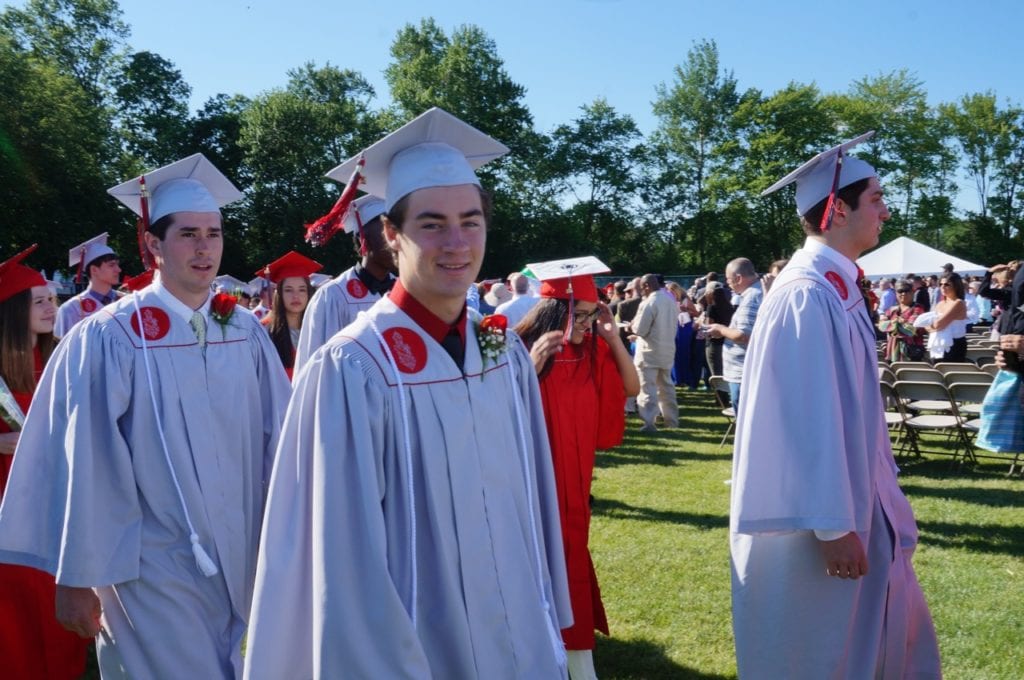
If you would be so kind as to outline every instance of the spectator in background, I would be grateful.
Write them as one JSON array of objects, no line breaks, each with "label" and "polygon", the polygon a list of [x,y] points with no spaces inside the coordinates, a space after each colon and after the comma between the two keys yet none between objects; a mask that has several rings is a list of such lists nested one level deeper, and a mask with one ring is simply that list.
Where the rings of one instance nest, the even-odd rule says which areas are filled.
[{"label": "spectator in background", "polygon": [[780,259],[771,263],[768,273],[761,277],[761,282],[763,293],[767,294],[773,282],[785,267],[788,263],[788,259]]},{"label": "spectator in background", "polygon": [[660,411],[665,428],[677,428],[679,423],[678,405],[670,375],[674,360],[676,329],[678,325],[678,309],[673,297],[663,292],[655,274],[645,274],[641,279],[641,291],[643,300],[631,325],[636,345],[634,361],[640,375],[640,393],[637,399],[638,412],[643,422],[640,431],[650,433],[658,431],[654,420]]},{"label": "spectator in background", "polygon": [[918,275],[910,275],[910,279],[914,290],[913,299],[915,305],[921,308],[924,313],[931,310],[931,300],[928,288],[925,284],[924,279]]},{"label": "spectator in background", "polygon": [[520,322],[539,300],[530,293],[530,279],[519,272],[509,275],[509,284],[512,290],[511,299],[495,307],[495,314],[503,315],[507,318],[509,327],[514,327]]},{"label": "spectator in background", "polygon": [[612,293],[608,304],[610,312],[615,319],[617,316],[617,310],[620,303],[626,299],[626,290],[627,282],[623,280],[618,280],[612,286]]},{"label": "spectator in background", "polygon": [[891,281],[883,278],[879,284],[879,299],[878,312],[879,316],[884,316],[886,312],[898,303],[897,294]]},{"label": "spectator in background", "polygon": [[899,282],[895,289],[898,302],[887,310],[879,324],[879,329],[887,335],[886,350],[886,358],[889,362],[898,361],[923,361],[925,357],[925,341],[926,333],[924,329],[915,327],[914,322],[922,312],[921,308],[913,303],[913,289],[909,282]]},{"label": "spectator in background", "polygon": [[738,258],[731,261],[726,267],[726,280],[740,300],[728,326],[713,323],[708,330],[708,336],[712,338],[724,338],[723,353],[723,375],[730,388],[730,395],[733,407],[738,409],[746,350],[763,296],[760,282],[752,262],[746,258]]},{"label": "spectator in background", "polygon": [[676,334],[676,348],[672,376],[673,382],[677,385],[685,385],[691,390],[696,388],[699,375],[692,373],[691,366],[694,320],[699,312],[682,286],[670,280],[666,285],[666,289],[671,293],[676,301],[679,313]]},{"label": "spectator in background", "polygon": [[[930,335],[928,343],[933,358],[940,358],[945,362],[966,362],[966,329],[967,309],[964,299],[964,286],[961,278],[956,272],[942,278],[939,287],[943,294],[943,299],[936,304],[933,310],[934,317],[927,327]],[[938,347],[944,347],[945,351],[940,357],[936,356]]]},{"label": "spectator in background", "polygon": [[941,289],[939,277],[936,275],[929,275],[927,292],[928,291],[930,307],[929,306],[929,311],[936,306],[943,296]]},{"label": "spectator in background", "polygon": [[[722,284],[716,281],[708,285],[704,298],[704,308],[702,324],[705,328],[713,325],[729,326],[735,311],[730,302],[729,295]],[[705,351],[707,365],[712,375],[722,376],[724,371],[723,362],[724,337],[707,337]]]},{"label": "spectator in background", "polygon": [[[481,290],[481,298],[479,310],[483,315],[496,313],[496,309],[504,303],[512,300],[512,293],[506,285],[504,281],[497,281],[492,283],[486,291]],[[485,286],[482,282],[479,286]]]}]

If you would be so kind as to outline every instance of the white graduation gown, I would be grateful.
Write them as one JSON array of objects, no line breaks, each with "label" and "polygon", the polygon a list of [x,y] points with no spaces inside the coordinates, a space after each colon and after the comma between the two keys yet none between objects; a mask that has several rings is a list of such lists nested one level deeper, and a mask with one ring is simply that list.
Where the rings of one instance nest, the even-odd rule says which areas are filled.
[{"label": "white graduation gown", "polygon": [[86,290],[66,300],[58,309],[53,332],[56,337],[63,337],[77,324],[103,307],[104,305],[90,295],[90,291]]},{"label": "white graduation gown", "polygon": [[[536,376],[523,344],[510,332],[508,351],[481,376],[481,357],[471,323],[467,331],[464,377],[446,352],[387,297],[317,351],[296,379],[269,491],[246,659],[246,678],[293,678],[560,678],[545,616],[549,616],[555,632],[572,624],[552,467]],[[394,373],[370,324],[371,318],[407,371],[402,373],[412,449],[417,621],[411,619],[412,583],[408,473],[400,396]],[[528,453],[529,479],[525,479],[513,398],[520,403]],[[543,612],[538,574],[551,612]],[[539,554],[534,552],[531,518],[535,519]]]},{"label": "white graduation gown", "polygon": [[337,332],[354,321],[360,311],[368,310],[380,299],[380,295],[369,291],[356,274],[356,268],[352,267],[318,288],[311,299],[304,314],[294,365],[295,375],[304,366],[315,351],[324,344]]},{"label": "white graduation gown", "polygon": [[22,433],[0,515],[0,560],[53,572],[60,585],[97,588],[103,605],[103,633],[98,637],[100,666],[104,676],[230,678],[241,675],[240,643],[249,612],[266,484],[290,389],[279,359],[265,331],[248,311],[235,311],[224,334],[217,323],[210,322],[205,357],[189,324],[166,306],[151,286],[136,294],[148,332],[150,368],[171,460],[196,532],[220,572],[209,578],[198,572],[183,511],[159,440],[139,335],[133,330],[134,304],[130,295],[79,324],[61,342],[45,369]]},{"label": "white graduation gown", "polygon": [[[898,484],[878,386],[874,330],[865,313],[853,262],[810,238],[773,285],[760,310],[746,356],[744,387],[736,433],[731,506],[731,545],[733,577],[733,619],[739,675],[743,678],[787,679],[940,677],[939,655],[931,618],[911,565],[918,534],[911,509]],[[829,576],[814,531],[857,532],[867,552],[870,573],[856,581]]]}]

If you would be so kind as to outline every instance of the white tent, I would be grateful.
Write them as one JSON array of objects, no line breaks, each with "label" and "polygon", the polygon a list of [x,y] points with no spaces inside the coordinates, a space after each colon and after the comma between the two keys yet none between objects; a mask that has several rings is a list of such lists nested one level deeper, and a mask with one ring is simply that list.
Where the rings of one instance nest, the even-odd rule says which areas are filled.
[{"label": "white tent", "polygon": [[940,274],[943,266],[948,263],[952,264],[955,272],[964,275],[980,275],[986,271],[986,267],[955,257],[906,237],[900,237],[862,256],[857,262],[867,277],[900,277],[908,273],[921,275]]}]

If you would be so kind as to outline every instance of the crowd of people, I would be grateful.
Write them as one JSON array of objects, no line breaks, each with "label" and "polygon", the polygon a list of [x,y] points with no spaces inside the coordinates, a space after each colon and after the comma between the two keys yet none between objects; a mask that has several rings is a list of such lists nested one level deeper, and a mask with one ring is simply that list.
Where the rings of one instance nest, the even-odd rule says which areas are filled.
[{"label": "crowd of people", "polygon": [[251,283],[216,278],[224,240],[232,236],[219,211],[242,194],[199,154],[113,186],[109,192],[139,216],[146,270],[118,297],[119,259],[100,236],[70,250],[69,261],[89,283],[58,310],[45,279],[24,263],[31,249],[0,265],[0,378],[0,412],[0,493],[0,652],[16,677],[74,677],[82,672],[86,641],[94,640],[103,677],[294,677],[595,678],[595,632],[610,633],[590,548],[591,486],[597,452],[620,444],[631,410],[644,434],[680,426],[676,386],[697,389],[722,375],[737,415],[730,526],[734,634],[741,678],[941,677],[939,655],[930,615],[910,561],[917,539],[913,513],[898,486],[875,373],[876,333],[886,333],[889,358],[960,357],[966,325],[1010,318],[1018,297],[1010,265],[993,267],[982,280],[965,282],[951,269],[936,280],[934,296],[921,276],[881,282],[876,293],[864,290],[854,261],[875,243],[889,215],[875,169],[846,152],[857,140],[821,153],[770,190],[794,182],[806,242],[763,276],[742,256],[686,287],[652,273],[599,287],[609,268],[591,256],[531,264],[501,279],[478,281],[491,220],[489,199],[474,170],[509,149],[442,110],[432,109],[327,173],[347,185],[338,202],[307,234],[321,247],[337,232],[350,233],[360,254],[356,266],[314,287],[320,263],[292,251],[265,266]]}]

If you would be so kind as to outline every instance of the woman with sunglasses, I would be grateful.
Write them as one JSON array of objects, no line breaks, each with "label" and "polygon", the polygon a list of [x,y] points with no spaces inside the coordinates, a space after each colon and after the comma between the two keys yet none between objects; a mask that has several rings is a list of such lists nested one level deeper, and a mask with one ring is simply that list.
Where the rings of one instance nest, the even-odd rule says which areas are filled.
[{"label": "woman with sunglasses", "polygon": [[931,334],[948,330],[952,343],[941,358],[942,362],[965,362],[967,345],[966,340],[966,330],[967,308],[964,300],[965,294],[964,284],[960,276],[954,272],[940,278],[940,300],[934,309],[935,317],[931,324],[927,329]]},{"label": "woman with sunglasses", "polygon": [[885,357],[889,362],[902,361],[923,361],[925,354],[925,329],[914,327],[914,322],[923,312],[922,308],[914,303],[913,288],[909,282],[899,282],[895,289],[897,304],[885,311],[884,316],[878,325],[880,330],[887,334]]},{"label": "woman with sunglasses", "polygon": [[606,304],[600,303],[592,274],[546,280],[532,264],[531,268],[543,281],[538,302],[515,329],[527,346],[538,374],[555,474],[574,625],[561,631],[569,656],[569,670],[572,680],[595,678],[592,653],[595,643],[594,630],[609,633],[594,567],[587,547],[591,514],[589,500],[596,451],[620,444],[625,427],[624,408],[626,397],[639,394],[639,380],[630,357],[619,337],[614,319]]}]

